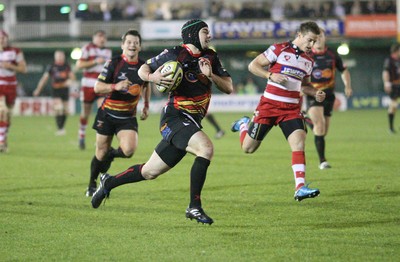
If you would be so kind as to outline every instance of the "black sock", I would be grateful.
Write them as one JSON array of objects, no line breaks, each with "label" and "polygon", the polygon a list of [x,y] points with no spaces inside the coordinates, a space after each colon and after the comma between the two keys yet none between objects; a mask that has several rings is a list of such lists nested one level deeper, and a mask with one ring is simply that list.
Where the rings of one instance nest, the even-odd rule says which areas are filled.
[{"label": "black sock", "polygon": [[207,114],[206,117],[207,119],[216,130],[218,133],[221,129],[220,126],[219,126],[214,117],[212,114]]},{"label": "black sock", "polygon": [[92,159],[90,169],[90,177],[89,186],[92,187],[96,187],[97,184],[96,183],[98,176],[100,172],[101,166],[101,161],[99,161],[95,155]]},{"label": "black sock", "polygon": [[67,117],[65,114],[63,115],[61,115],[61,129],[63,129],[64,128]]},{"label": "black sock", "polygon": [[206,159],[202,157],[196,157],[191,169],[190,176],[190,203],[189,207],[201,207],[201,192],[206,179],[207,170],[209,165],[210,165],[210,160]]},{"label": "black sock", "polygon": [[390,113],[388,114],[389,122],[389,126],[390,130],[394,130],[393,126],[394,120],[394,113]]},{"label": "black sock", "polygon": [[315,144],[320,161],[320,163],[326,161],[325,154],[325,141],[324,136],[315,136]]},{"label": "black sock", "polygon": [[56,115],[56,123],[58,130],[61,130],[63,127],[63,122],[62,115]]},{"label": "black sock", "polygon": [[110,152],[111,156],[114,158],[128,158],[123,152],[121,148],[119,147],[116,149],[112,149]]},{"label": "black sock", "polygon": [[141,173],[141,170],[144,164],[139,164],[141,165],[135,165],[129,168],[123,172],[116,175],[117,176],[112,176],[108,179],[106,184],[105,185],[105,189],[110,190],[121,185],[129,183],[133,183],[145,180]]}]

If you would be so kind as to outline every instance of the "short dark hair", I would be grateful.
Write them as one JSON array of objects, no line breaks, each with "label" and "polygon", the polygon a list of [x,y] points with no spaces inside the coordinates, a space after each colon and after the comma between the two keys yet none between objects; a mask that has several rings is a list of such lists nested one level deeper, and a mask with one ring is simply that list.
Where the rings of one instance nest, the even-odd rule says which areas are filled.
[{"label": "short dark hair", "polygon": [[299,32],[303,34],[303,35],[309,33],[307,32],[311,32],[317,35],[319,35],[321,33],[321,29],[320,28],[316,23],[312,21],[307,21],[309,22],[305,22],[301,24],[300,23]]},{"label": "short dark hair", "polygon": [[122,38],[122,42],[125,42],[126,38],[128,35],[137,36],[139,38],[139,42],[141,46],[142,41],[140,33],[136,30],[132,29],[130,29],[122,36],[121,40]]},{"label": "short dark hair", "polygon": [[106,32],[103,30],[98,30],[94,32],[93,36],[98,35],[106,35]]}]

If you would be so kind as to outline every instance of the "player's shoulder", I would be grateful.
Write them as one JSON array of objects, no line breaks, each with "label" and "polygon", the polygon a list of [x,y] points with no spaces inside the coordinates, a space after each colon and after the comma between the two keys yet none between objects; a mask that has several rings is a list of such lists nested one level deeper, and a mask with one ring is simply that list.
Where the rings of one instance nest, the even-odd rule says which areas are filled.
[{"label": "player's shoulder", "polygon": [[2,50],[6,51],[10,51],[12,52],[19,53],[23,51],[19,48],[14,46],[8,46]]},{"label": "player's shoulder", "polygon": [[290,50],[291,46],[290,42],[277,42],[279,43],[275,43],[269,46],[269,50],[270,50],[276,53],[279,53],[285,50]]},{"label": "player's shoulder", "polygon": [[205,55],[210,55],[214,56],[217,55],[216,51],[210,48],[208,48],[204,50],[203,53]]},{"label": "player's shoulder", "polygon": [[288,41],[284,42],[281,42],[275,43],[271,46],[273,46],[278,49],[286,49],[291,47],[291,43]]},{"label": "player's shoulder", "polygon": [[115,55],[111,57],[111,60],[114,61],[121,61],[123,58],[121,54],[117,54],[119,55]]},{"label": "player's shoulder", "polygon": [[82,46],[82,49],[87,49],[96,48],[96,45],[94,43],[90,42],[85,44]]},{"label": "player's shoulder", "polygon": [[170,48],[166,48],[156,56],[147,60],[146,63],[146,64],[161,63],[165,62],[169,60],[175,60],[179,55],[182,50],[179,46],[177,46]]}]

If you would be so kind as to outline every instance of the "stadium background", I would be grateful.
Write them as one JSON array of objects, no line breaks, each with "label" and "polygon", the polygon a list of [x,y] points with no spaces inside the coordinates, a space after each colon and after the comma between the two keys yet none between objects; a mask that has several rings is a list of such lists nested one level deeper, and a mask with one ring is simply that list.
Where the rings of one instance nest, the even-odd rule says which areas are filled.
[{"label": "stadium background", "polygon": [[[63,49],[69,56],[74,49],[80,47],[90,41],[92,33],[99,29],[106,31],[109,39],[107,46],[113,49],[113,55],[120,53],[120,36],[129,28],[135,28],[141,32],[143,39],[141,58],[145,59],[155,55],[165,48],[180,44],[180,27],[188,18],[198,17],[206,20],[211,28],[214,48],[218,51],[236,86],[246,80],[249,75],[247,65],[258,53],[263,51],[272,43],[292,39],[299,23],[310,19],[304,11],[292,16],[288,15],[286,3],[290,2],[298,11],[308,7],[308,14],[314,14],[316,20],[327,32],[329,46],[336,49],[343,44],[347,44],[350,50],[349,54],[341,56],[351,71],[354,96],[345,102],[347,108],[376,108],[385,107],[387,99],[383,91],[381,76],[383,61],[389,53],[390,44],[396,42],[397,30],[396,14],[392,11],[396,1],[376,1],[375,10],[368,9],[368,3],[375,1],[359,1],[362,7],[358,15],[354,10],[354,1],[311,0],[304,4],[300,1],[275,1],[269,0],[241,1],[187,1],[183,4],[178,1],[126,1],[123,6],[119,6],[119,1],[105,1],[95,0],[82,2],[73,0],[56,1],[44,0],[7,0],[1,4],[1,21],[3,29],[9,33],[12,45],[23,49],[28,67],[28,74],[19,74],[20,88],[19,102],[26,101],[21,110],[21,105],[17,104],[17,113],[36,114],[46,114],[51,112],[50,99],[32,99],[32,93],[47,64],[52,62],[54,49]],[[221,14],[212,10],[217,3],[235,10],[235,16],[230,18],[221,18]],[[122,12],[129,6],[136,6],[137,16],[125,17]],[[326,16],[318,12],[324,4],[329,4],[333,10]],[[265,87],[265,80],[253,77],[260,91]],[[378,2],[389,2],[392,6],[384,11],[379,9]],[[74,112],[80,111],[79,103],[75,103],[77,98],[72,96]],[[343,86],[341,81],[337,81],[337,92],[343,92]],[[48,87],[42,94],[46,97],[51,93]],[[75,61],[69,57],[69,64],[74,65]],[[246,100],[248,96],[240,96],[239,100]],[[159,93],[152,97],[160,100]],[[77,74],[78,80],[82,74],[78,70]],[[178,9],[182,11],[178,14],[174,10]],[[114,10],[119,7],[119,14]],[[247,13],[242,11],[247,8]]]}]

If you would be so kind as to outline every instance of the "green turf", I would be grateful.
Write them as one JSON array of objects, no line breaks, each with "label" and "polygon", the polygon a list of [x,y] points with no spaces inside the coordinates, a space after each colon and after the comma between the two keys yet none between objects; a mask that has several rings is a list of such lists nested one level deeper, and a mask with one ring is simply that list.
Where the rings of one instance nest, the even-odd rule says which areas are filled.
[{"label": "green turf", "polygon": [[[215,114],[228,133],[220,140],[214,140],[215,154],[203,192],[203,207],[216,222],[210,227],[185,219],[184,212],[189,200],[189,170],[194,158],[189,155],[171,171],[155,180],[123,186],[112,191],[110,199],[97,210],[91,208],[90,201],[84,194],[88,181],[90,161],[94,152],[94,131],[88,128],[87,150],[79,151],[77,144],[78,117],[69,117],[67,125],[67,136],[54,137],[55,125],[53,117],[15,117],[9,137],[10,153],[0,155],[0,261],[274,261],[397,261],[400,257],[400,149],[400,135],[388,135],[387,130],[387,116],[384,110],[335,112],[327,142],[327,157],[333,169],[320,171],[311,133],[307,139],[307,177],[312,187],[320,187],[321,195],[317,198],[297,202],[293,200],[294,186],[289,147],[279,129],[274,128],[254,155],[244,155],[239,148],[238,134],[229,132],[230,122],[244,114]],[[158,131],[158,115],[152,115],[146,122],[140,121],[139,147],[132,159],[116,159],[109,172],[114,174],[134,164],[146,161],[160,138]],[[214,130],[204,121],[205,130],[213,138]]]}]

